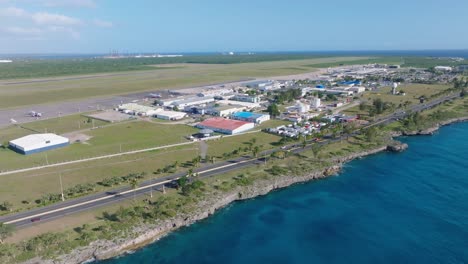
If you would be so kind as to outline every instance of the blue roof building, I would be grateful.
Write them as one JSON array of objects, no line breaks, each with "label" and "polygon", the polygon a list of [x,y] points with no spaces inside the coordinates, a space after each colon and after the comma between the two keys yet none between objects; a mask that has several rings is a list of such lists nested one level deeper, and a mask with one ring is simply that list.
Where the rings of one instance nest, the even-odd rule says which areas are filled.
[{"label": "blue roof building", "polygon": [[270,120],[270,116],[269,114],[265,114],[248,112],[238,112],[231,115],[232,119],[238,120],[255,123],[259,124],[265,121],[266,121]]}]

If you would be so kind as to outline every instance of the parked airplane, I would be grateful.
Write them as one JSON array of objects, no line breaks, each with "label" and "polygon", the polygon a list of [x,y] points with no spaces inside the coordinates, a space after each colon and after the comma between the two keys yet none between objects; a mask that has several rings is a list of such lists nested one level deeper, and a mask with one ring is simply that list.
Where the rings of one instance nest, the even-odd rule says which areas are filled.
[{"label": "parked airplane", "polygon": [[151,98],[161,98],[161,95],[159,94],[154,93],[150,93],[148,96]]},{"label": "parked airplane", "polygon": [[30,111],[27,115],[31,116],[32,117],[42,117],[42,113],[37,112],[33,111]]}]

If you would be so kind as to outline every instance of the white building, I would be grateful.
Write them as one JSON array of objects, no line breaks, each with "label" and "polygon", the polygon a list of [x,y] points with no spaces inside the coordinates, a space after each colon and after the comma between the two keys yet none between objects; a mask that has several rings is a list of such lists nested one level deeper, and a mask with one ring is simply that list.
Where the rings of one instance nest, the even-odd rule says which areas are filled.
[{"label": "white building", "polygon": [[245,106],[235,105],[223,105],[221,106],[212,108],[207,110],[206,112],[211,115],[215,116],[226,117],[234,113],[243,111],[247,108]]},{"label": "white building", "polygon": [[248,108],[246,109],[251,109],[260,107],[260,103],[243,102],[239,101],[225,100],[220,100],[216,103],[223,105],[238,105]]},{"label": "white building", "polygon": [[242,133],[254,128],[255,124],[251,122],[247,122],[243,121],[226,119],[222,118],[210,118],[198,124],[197,123],[197,127],[203,129],[209,129],[220,133],[229,134],[233,135],[234,134]]},{"label": "white building", "polygon": [[258,113],[248,112],[238,112],[233,114],[232,114],[231,118],[237,120],[248,122],[252,122],[258,124],[260,124],[271,119],[269,114]]},{"label": "white building", "polygon": [[305,113],[309,111],[310,110],[310,106],[307,104],[300,101],[296,101],[296,104],[293,106],[288,108],[289,113],[290,112]]},{"label": "white building", "polygon": [[215,101],[214,97],[192,97],[179,101],[173,102],[171,105],[178,107],[180,109],[182,109],[188,106],[199,105],[210,103]]},{"label": "white building", "polygon": [[358,94],[361,93],[365,92],[366,88],[361,86],[354,86],[350,88],[349,87],[348,91],[351,91]]},{"label": "white building", "polygon": [[69,139],[55,134],[49,133],[44,134],[33,134],[20,138],[13,140],[9,142],[9,146],[15,151],[25,155],[41,152],[61,147],[65,146],[69,144]]},{"label": "white building", "polygon": [[311,106],[314,108],[319,108],[321,105],[321,99],[317,97],[314,97],[311,102]]},{"label": "white building", "polygon": [[446,71],[448,72],[453,70],[453,68],[448,66],[437,66],[433,68],[438,71]]},{"label": "white building", "polygon": [[231,99],[231,100],[236,101],[244,102],[255,103],[259,103],[260,101],[260,97],[256,95],[250,96],[252,95],[242,94],[235,94]]},{"label": "white building", "polygon": [[136,104],[137,103],[127,103],[129,104],[125,104],[119,105],[118,110],[124,113],[133,115],[146,116],[152,116],[156,114],[160,109],[154,107]]},{"label": "white building", "polygon": [[179,120],[184,118],[187,114],[183,112],[174,111],[170,111],[160,110],[154,116],[154,117],[165,120]]}]

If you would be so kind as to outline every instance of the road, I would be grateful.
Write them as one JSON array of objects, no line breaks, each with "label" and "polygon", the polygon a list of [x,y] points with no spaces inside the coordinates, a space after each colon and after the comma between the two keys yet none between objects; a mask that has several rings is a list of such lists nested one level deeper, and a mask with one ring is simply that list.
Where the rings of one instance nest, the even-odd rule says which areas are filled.
[{"label": "road", "polygon": [[[23,228],[35,224],[31,219],[40,218],[40,222],[44,222],[48,221],[72,214],[118,202],[127,199],[131,199],[135,196],[148,195],[151,191],[160,190],[162,186],[179,178],[187,174],[183,172],[143,182],[135,191],[128,187],[124,187],[107,192],[100,193],[76,199],[66,201],[52,205],[6,216],[0,217],[0,222],[8,224],[13,224],[18,228]],[[203,178],[223,174],[230,171],[239,169],[256,164],[262,164],[268,161],[263,158],[253,158],[244,156],[234,159],[213,164],[207,164],[200,168],[193,171]],[[454,99],[460,95],[452,94],[445,97],[437,99],[428,103],[414,106],[410,111],[422,111],[433,107],[445,101]],[[407,113],[399,111],[378,119],[367,127],[388,123],[404,117]],[[288,146],[289,150],[296,153],[301,152],[310,148],[310,146],[303,148],[298,146],[298,144],[293,144]],[[280,149],[273,149],[260,153],[260,156],[266,156]],[[326,144],[340,140],[339,138],[322,142],[321,144]]]}]

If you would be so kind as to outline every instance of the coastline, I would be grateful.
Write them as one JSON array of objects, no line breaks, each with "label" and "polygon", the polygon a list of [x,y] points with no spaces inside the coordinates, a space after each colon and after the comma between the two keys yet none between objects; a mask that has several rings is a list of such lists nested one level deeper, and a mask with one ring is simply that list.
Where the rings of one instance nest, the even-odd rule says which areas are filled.
[{"label": "coastline", "polygon": [[[90,245],[80,248],[74,250],[69,254],[61,256],[54,260],[46,260],[39,258],[35,258],[25,262],[29,264],[36,263],[86,263],[101,260],[109,259],[138,249],[154,242],[165,236],[170,232],[174,231],[181,227],[188,226],[198,221],[206,218],[235,201],[245,200],[268,194],[270,192],[277,189],[285,188],[294,184],[307,182],[313,180],[329,177],[341,171],[343,164],[352,160],[385,151],[399,152],[404,150],[409,146],[398,142],[394,145],[383,145],[370,150],[362,151],[331,160],[334,164],[325,168],[307,173],[303,175],[289,175],[279,176],[272,180],[259,180],[254,182],[252,186],[238,187],[231,191],[217,196],[211,196],[197,203],[196,208],[196,212],[189,215],[179,215],[172,219],[162,221],[135,227],[131,236],[126,238],[115,240],[117,241],[100,240],[94,241]],[[407,132],[396,132],[391,134],[392,137],[419,135],[431,135],[441,127],[450,124],[468,121],[468,116],[459,118],[455,118],[439,122],[434,126],[423,130]]]}]

